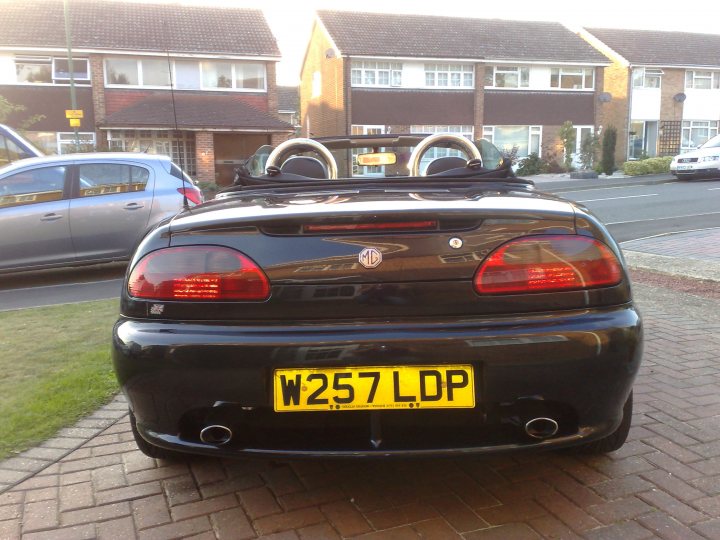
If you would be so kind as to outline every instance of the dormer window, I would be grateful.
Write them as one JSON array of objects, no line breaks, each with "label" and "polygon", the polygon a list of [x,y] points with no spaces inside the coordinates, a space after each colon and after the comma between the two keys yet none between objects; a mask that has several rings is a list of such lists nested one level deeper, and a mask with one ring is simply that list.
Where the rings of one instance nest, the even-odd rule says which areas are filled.
[{"label": "dormer window", "polygon": [[660,69],[652,68],[635,68],[633,71],[633,88],[648,88],[659,89],[661,86],[661,78],[664,72]]}]

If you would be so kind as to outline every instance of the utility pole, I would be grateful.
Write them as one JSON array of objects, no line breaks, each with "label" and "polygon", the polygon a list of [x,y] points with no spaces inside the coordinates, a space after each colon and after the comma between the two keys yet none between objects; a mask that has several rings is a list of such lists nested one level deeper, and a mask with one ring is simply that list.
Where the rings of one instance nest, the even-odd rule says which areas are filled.
[{"label": "utility pole", "polygon": [[[69,75],[70,75],[70,85],[71,107],[73,110],[77,110],[77,102],[75,85],[73,59],[72,54],[72,40],[69,4],[69,0],[63,0],[64,17],[67,51]],[[74,126],[75,142],[76,152],[80,147],[79,134],[78,126]]]}]

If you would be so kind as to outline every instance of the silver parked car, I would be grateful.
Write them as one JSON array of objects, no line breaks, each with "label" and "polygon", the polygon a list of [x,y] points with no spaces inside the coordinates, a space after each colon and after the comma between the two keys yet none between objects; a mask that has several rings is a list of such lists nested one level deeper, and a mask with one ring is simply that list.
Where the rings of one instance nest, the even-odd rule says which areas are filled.
[{"label": "silver parked car", "polygon": [[0,169],[0,272],[23,270],[84,263],[105,262],[128,259],[133,249],[146,232],[164,218],[175,215],[186,203],[191,206],[202,202],[202,193],[188,176],[166,156],[125,153],[91,153],[23,159]]}]

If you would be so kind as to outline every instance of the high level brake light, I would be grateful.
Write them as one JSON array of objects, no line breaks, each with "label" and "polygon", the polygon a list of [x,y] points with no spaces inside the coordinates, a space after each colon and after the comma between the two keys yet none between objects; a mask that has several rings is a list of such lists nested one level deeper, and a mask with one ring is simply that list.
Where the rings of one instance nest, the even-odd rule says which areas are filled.
[{"label": "high level brake light", "polygon": [[348,223],[303,224],[303,233],[338,232],[388,231],[427,231],[437,229],[437,220],[422,220],[420,221],[384,222]]},{"label": "high level brake light", "polygon": [[269,298],[270,288],[268,279],[260,268],[249,258],[233,249],[217,246],[183,246],[161,249],[150,253],[141,259],[132,271],[128,281],[128,293],[133,297],[142,299],[192,301],[261,301]]},{"label": "high level brake light", "polygon": [[540,235],[515,239],[501,246],[488,256],[478,269],[474,278],[474,290],[480,294],[507,294],[536,293],[569,290],[577,290],[618,285],[622,280],[622,270],[618,259],[610,249],[598,240],[582,236],[566,235]]}]

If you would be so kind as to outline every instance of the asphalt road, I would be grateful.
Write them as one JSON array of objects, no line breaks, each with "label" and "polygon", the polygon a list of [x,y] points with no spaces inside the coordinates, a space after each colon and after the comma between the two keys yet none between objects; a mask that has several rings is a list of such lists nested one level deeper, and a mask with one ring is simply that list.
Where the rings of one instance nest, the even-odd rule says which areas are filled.
[{"label": "asphalt road", "polygon": [[675,232],[681,232],[720,227],[720,181],[684,181],[650,185],[629,185],[612,187],[553,189],[552,192],[585,205],[607,224],[615,239],[620,242]]},{"label": "asphalt road", "polygon": [[[619,242],[669,233],[720,227],[720,181],[679,182],[675,181],[650,185],[643,185],[632,179],[614,181],[611,187],[597,187],[598,180],[578,182],[555,182],[538,185],[538,189],[549,191],[584,204],[603,220]],[[61,271],[47,271],[3,276],[0,282],[0,311],[31,307],[109,298],[118,298],[124,272],[124,265],[115,264],[92,267],[65,269]]]}]

